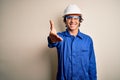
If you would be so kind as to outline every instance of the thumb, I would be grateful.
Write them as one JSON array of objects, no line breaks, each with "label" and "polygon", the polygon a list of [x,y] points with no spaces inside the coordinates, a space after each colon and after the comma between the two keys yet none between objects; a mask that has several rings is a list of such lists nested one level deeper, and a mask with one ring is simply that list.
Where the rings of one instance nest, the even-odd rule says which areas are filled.
[{"label": "thumb", "polygon": [[50,30],[53,30],[54,26],[54,22],[52,20],[48,21],[50,22]]}]

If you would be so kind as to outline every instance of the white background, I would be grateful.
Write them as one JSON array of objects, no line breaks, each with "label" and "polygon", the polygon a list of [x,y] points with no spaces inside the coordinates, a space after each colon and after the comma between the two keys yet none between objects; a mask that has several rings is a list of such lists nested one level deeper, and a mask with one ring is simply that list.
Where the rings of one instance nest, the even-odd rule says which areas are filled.
[{"label": "white background", "polygon": [[120,70],[120,58],[119,60],[120,54],[120,21],[120,0],[0,0],[0,80],[55,80],[55,78],[57,67],[57,53],[55,48],[51,49],[50,50],[47,46],[47,37],[49,33],[49,20],[51,19],[54,21],[56,30],[61,31],[65,30],[65,26],[63,22],[63,17],[62,19],[64,9],[69,5],[67,4],[76,4],[80,7],[83,14],[84,21],[83,22],[80,27],[81,32],[88,34],[93,38],[97,64],[98,80],[120,80],[120,74],[119,76]]}]

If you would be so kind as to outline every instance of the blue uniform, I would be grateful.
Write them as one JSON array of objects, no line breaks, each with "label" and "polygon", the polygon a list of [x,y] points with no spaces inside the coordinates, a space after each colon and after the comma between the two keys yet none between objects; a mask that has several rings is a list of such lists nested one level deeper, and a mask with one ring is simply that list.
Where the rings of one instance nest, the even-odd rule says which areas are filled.
[{"label": "blue uniform", "polygon": [[82,33],[79,31],[78,30],[78,34],[75,36],[70,35],[70,34],[66,28],[66,31],[60,33],[56,33],[63,39],[63,41],[55,43],[51,43],[50,39],[49,38],[48,36],[48,47],[52,48],[55,47],[57,48],[58,56],[58,65],[57,80],[97,80],[96,64],[94,51],[92,39],[87,35]]}]

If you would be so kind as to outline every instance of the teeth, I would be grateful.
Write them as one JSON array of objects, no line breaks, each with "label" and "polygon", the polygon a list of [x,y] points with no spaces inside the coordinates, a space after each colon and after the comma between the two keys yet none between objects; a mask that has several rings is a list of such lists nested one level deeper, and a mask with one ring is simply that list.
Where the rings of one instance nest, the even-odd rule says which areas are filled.
[{"label": "teeth", "polygon": [[74,25],[76,24],[72,24],[70,25]]},{"label": "teeth", "polygon": [[72,25],[76,25],[74,24],[69,24]]},{"label": "teeth", "polygon": [[71,25],[75,25],[77,23],[71,23]]}]

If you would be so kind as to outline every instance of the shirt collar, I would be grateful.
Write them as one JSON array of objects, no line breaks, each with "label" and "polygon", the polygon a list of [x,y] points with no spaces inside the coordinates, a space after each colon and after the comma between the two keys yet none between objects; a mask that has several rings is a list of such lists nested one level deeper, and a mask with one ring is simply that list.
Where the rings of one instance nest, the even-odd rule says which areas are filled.
[{"label": "shirt collar", "polygon": [[[78,30],[78,34],[75,36],[81,38],[82,40],[83,36],[79,29]],[[65,36],[67,36],[71,37],[72,36],[69,32],[68,29],[66,29],[65,34]]]}]

